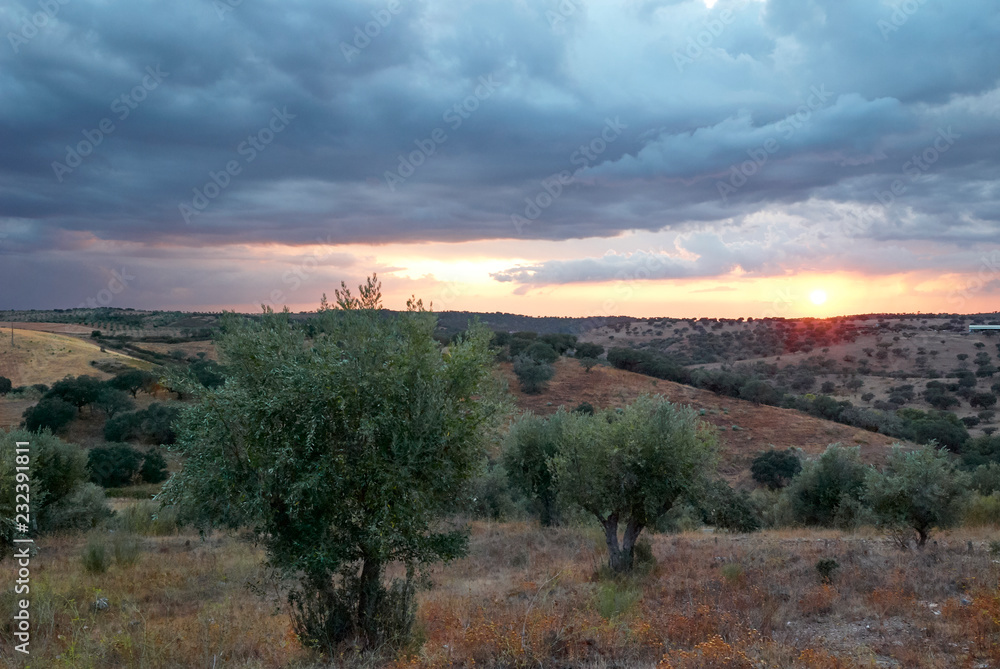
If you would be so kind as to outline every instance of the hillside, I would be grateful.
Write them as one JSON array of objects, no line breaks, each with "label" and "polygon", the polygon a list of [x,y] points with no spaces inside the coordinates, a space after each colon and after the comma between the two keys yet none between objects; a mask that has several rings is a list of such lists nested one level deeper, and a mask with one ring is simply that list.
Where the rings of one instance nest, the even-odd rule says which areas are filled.
[{"label": "hillside", "polygon": [[103,371],[91,364],[92,360],[105,369],[124,366],[150,368],[149,364],[112,351],[101,352],[100,346],[77,337],[35,330],[15,329],[13,348],[9,330],[4,330],[0,339],[0,375],[11,379],[14,386],[40,384],[50,385],[68,375],[76,376],[86,374],[102,379],[110,378],[112,374]]},{"label": "hillside", "polygon": [[845,446],[860,446],[863,459],[871,463],[881,462],[889,446],[896,441],[886,436],[810,416],[797,411],[752,403],[679,384],[605,366],[594,367],[589,373],[574,359],[563,357],[556,364],[556,373],[545,392],[538,395],[526,395],[520,391],[510,364],[502,365],[519,408],[541,414],[553,413],[561,406],[571,409],[586,401],[596,408],[619,406],[644,393],[659,394],[673,402],[691,406],[703,413],[703,419],[719,428],[719,438],[722,449],[720,471],[728,477],[740,480],[747,477],[750,461],[760,451],[773,447],[778,448],[798,447],[810,455],[818,455],[831,443],[840,443]]}]

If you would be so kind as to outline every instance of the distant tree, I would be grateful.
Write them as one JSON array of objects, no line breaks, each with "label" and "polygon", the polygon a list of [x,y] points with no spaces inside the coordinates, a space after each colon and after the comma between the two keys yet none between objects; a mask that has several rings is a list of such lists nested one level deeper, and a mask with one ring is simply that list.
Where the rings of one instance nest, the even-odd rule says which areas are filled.
[{"label": "distant tree", "polygon": [[997,403],[997,397],[991,393],[976,393],[970,400],[970,405],[973,407],[989,408],[995,406]]},{"label": "distant tree", "polygon": [[520,383],[521,390],[528,394],[538,394],[544,391],[547,386],[547,382],[554,376],[554,368],[550,364],[536,360],[527,355],[519,355],[514,359],[513,370]]},{"label": "distant tree", "polygon": [[785,487],[802,469],[801,461],[799,455],[791,448],[783,451],[779,451],[772,448],[757,455],[751,463],[751,475],[756,482],[773,490]]},{"label": "distant tree", "polygon": [[898,445],[893,448],[883,472],[871,470],[868,475],[866,497],[881,523],[894,532],[901,545],[906,545],[900,533],[901,528],[909,528],[917,533],[917,545],[923,548],[933,527],[946,527],[957,522],[960,516],[961,501],[969,484],[968,478],[956,470],[946,452],[929,445],[913,451],[903,451]]},{"label": "distant tree", "polygon": [[593,367],[597,366],[600,362],[595,358],[580,358],[580,364],[585,368],[585,373],[589,373]]},{"label": "distant tree", "polygon": [[775,389],[772,385],[765,381],[760,379],[752,379],[739,388],[739,398],[758,404],[777,405],[781,399],[781,393]]},{"label": "distant tree", "polygon": [[864,381],[861,379],[856,377],[852,377],[845,385],[852,393],[856,395],[858,390],[860,390],[864,385]]},{"label": "distant tree", "polygon": [[875,397],[874,393],[869,392],[864,394],[861,397],[862,401],[866,402],[870,402]]},{"label": "distant tree", "polygon": [[58,397],[44,397],[37,404],[25,410],[22,415],[23,420],[22,424],[25,429],[33,432],[37,432],[47,429],[54,433],[58,433],[72,421],[77,414],[77,409],[71,404]]},{"label": "distant tree", "polygon": [[821,392],[825,394],[832,394],[835,390],[836,386],[834,382],[830,381],[825,381],[821,386]]},{"label": "distant tree", "polygon": [[150,392],[155,384],[156,380],[156,376],[149,372],[142,370],[129,370],[120,373],[106,383],[110,386],[131,393],[132,397],[136,398],[138,391],[142,390],[146,392]]},{"label": "distant tree", "polygon": [[92,448],[88,453],[88,467],[92,481],[96,484],[106,488],[113,487],[120,487],[130,484],[138,476],[143,460],[142,454],[127,444],[108,444],[104,446]]},{"label": "distant tree", "polygon": [[569,350],[574,349],[577,343],[577,338],[575,335],[560,333],[558,334],[546,334],[538,337],[539,341],[546,343],[554,349],[558,355],[562,355]]},{"label": "distant tree", "polygon": [[575,353],[575,357],[583,359],[590,358],[597,358],[605,352],[604,346],[595,343],[581,342],[576,345]]},{"label": "distant tree", "polygon": [[0,376],[0,396],[6,395],[13,389],[13,385],[11,380],[6,377]]},{"label": "distant tree", "polygon": [[[699,421],[694,409],[673,405],[659,397],[642,396],[620,412],[604,410],[593,415],[566,414],[566,435],[552,464],[561,500],[595,516],[603,527],[609,554],[609,566],[615,573],[632,569],[635,543],[644,528],[653,524],[673,507],[675,502],[704,485],[713,466],[717,442],[712,427]],[[618,538],[620,524],[625,525],[623,538]]]},{"label": "distant tree", "polygon": [[48,397],[57,397],[75,406],[80,410],[85,406],[93,403],[97,398],[104,385],[99,379],[86,375],[75,377],[67,377],[53,384],[47,394]]},{"label": "distant tree", "polygon": [[105,387],[99,393],[92,405],[105,414],[108,419],[112,418],[116,415],[123,412],[130,411],[135,408],[135,404],[126,392],[112,387]]},{"label": "distant tree", "polygon": [[560,354],[550,345],[542,341],[537,341],[525,349],[524,354],[537,361],[551,364],[558,360]]}]

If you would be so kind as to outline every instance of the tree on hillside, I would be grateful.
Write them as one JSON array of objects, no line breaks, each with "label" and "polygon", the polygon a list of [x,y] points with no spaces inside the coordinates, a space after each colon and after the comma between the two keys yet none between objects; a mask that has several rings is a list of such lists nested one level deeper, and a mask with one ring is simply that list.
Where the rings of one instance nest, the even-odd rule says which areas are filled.
[{"label": "tree on hillside", "polygon": [[93,406],[106,415],[109,420],[117,414],[135,409],[135,404],[125,391],[110,387],[105,387],[98,393],[97,398],[93,401]]},{"label": "tree on hillside", "polygon": [[[373,275],[354,297],[346,287],[337,291],[335,305],[322,301],[316,338],[308,342],[285,313],[266,311],[259,320],[225,316],[217,345],[228,372],[225,384],[211,390],[192,380],[175,380],[198,399],[183,409],[178,424],[178,449],[185,457],[184,468],[168,481],[163,497],[174,502],[195,522],[250,527],[266,550],[270,565],[300,582],[288,595],[296,627],[305,640],[329,648],[355,638],[366,649],[402,642],[413,620],[414,571],[425,564],[457,557],[466,550],[466,532],[443,525],[439,515],[478,467],[494,410],[489,331],[476,323],[445,350],[433,338],[437,319],[412,299],[405,313],[393,317],[382,311],[380,285]],[[394,561],[405,566],[407,578],[386,587],[386,568]]]},{"label": "tree on hillside", "polygon": [[583,342],[577,344],[575,350],[575,357],[582,359],[593,358],[597,358],[605,352],[604,346],[593,343]]},{"label": "tree on hillside", "polygon": [[[659,397],[643,396],[620,411],[606,410],[591,415],[567,414],[564,440],[552,462],[561,499],[595,516],[604,528],[609,554],[609,567],[617,573],[632,569],[634,546],[641,532],[670,510],[677,500],[694,492],[704,485],[714,462],[716,438],[710,426],[698,420],[696,412],[690,408],[674,405]],[[624,535],[619,539],[619,526],[624,524]]]},{"label": "tree on hillside", "polygon": [[514,357],[513,370],[520,383],[521,390],[528,394],[538,394],[545,390],[547,383],[554,375],[554,369],[552,365],[524,354]]},{"label": "tree on hillside", "polygon": [[0,396],[6,395],[12,390],[13,386],[12,381],[6,377],[0,376]]},{"label": "tree on hillside", "polygon": [[96,378],[86,375],[75,377],[67,377],[54,383],[45,397],[57,397],[75,406],[79,411],[84,406],[94,403],[103,387],[102,382]]},{"label": "tree on hillside", "polygon": [[131,393],[132,397],[136,398],[138,391],[150,392],[156,382],[156,376],[149,372],[135,369],[122,372],[107,382],[107,385]]},{"label": "tree on hillside", "polygon": [[77,409],[71,404],[58,397],[44,397],[35,405],[25,410],[22,415],[22,425],[26,429],[35,433],[47,429],[56,434],[69,424],[77,414]]},{"label": "tree on hillside", "polygon": [[767,487],[773,491],[784,487],[802,470],[801,461],[797,452],[791,448],[781,451],[771,449],[761,453],[754,458],[751,465],[752,478],[758,483]]},{"label": "tree on hillside", "polygon": [[881,472],[871,470],[868,476],[866,497],[881,522],[892,531],[899,544],[905,547],[907,542],[902,530],[908,528],[916,532],[918,547],[924,546],[933,527],[946,527],[956,522],[960,516],[961,501],[968,488],[968,477],[957,471],[945,451],[932,446],[925,446],[913,451],[904,451],[896,444],[889,457],[885,469]]}]

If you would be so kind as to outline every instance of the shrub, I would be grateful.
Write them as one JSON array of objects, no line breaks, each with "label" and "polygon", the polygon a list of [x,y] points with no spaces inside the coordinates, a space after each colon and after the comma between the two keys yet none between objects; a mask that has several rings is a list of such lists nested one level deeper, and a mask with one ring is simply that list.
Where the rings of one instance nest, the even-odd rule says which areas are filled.
[{"label": "shrub", "polygon": [[834,558],[823,558],[816,562],[815,568],[820,577],[821,582],[825,584],[832,584],[834,573],[839,569],[840,565]]},{"label": "shrub", "polygon": [[13,385],[10,379],[4,376],[0,376],[0,396],[6,395],[13,389]]},{"label": "shrub", "polygon": [[773,448],[757,455],[751,463],[751,475],[756,482],[773,490],[785,487],[802,469],[801,461],[797,453],[791,448],[784,451],[778,451]]},{"label": "shrub", "polygon": [[554,374],[554,368],[549,364],[538,361],[526,355],[519,355],[514,359],[513,370],[520,383],[521,390],[528,394],[539,394],[546,388],[547,382]]},{"label": "shrub", "polygon": [[576,344],[575,357],[582,359],[595,359],[600,357],[605,351],[604,346],[597,344],[584,342]]},{"label": "shrub", "polygon": [[977,493],[970,495],[965,504],[962,515],[963,524],[974,527],[1000,526],[1000,492],[994,492],[988,495]]},{"label": "shrub", "polygon": [[79,409],[95,401],[103,387],[103,383],[97,378],[85,375],[75,377],[67,377],[55,383],[47,393],[46,397],[57,397],[71,404]]},{"label": "shrub", "polygon": [[147,483],[160,483],[166,480],[169,475],[167,469],[167,461],[159,451],[153,447],[146,451],[142,465],[139,471],[140,478]]},{"label": "shrub", "polygon": [[167,445],[174,443],[176,436],[172,425],[178,414],[178,409],[172,406],[157,403],[153,403],[144,410],[116,415],[105,423],[104,436],[108,442],[141,441]]},{"label": "shrub", "polygon": [[970,487],[983,495],[989,495],[995,492],[1000,492],[1000,463],[995,462],[991,462],[980,466],[973,470],[970,477]]},{"label": "shrub", "polygon": [[68,425],[78,413],[73,405],[58,397],[49,397],[42,399],[35,405],[25,410],[22,415],[24,428],[33,432],[39,432],[46,430],[53,432],[58,432]]},{"label": "shrub", "polygon": [[746,491],[736,491],[725,481],[720,479],[712,482],[708,485],[701,505],[703,509],[704,519],[707,524],[732,532],[748,533],[757,531],[761,529],[762,523]]},{"label": "shrub", "polygon": [[510,486],[508,475],[502,462],[496,462],[488,458],[483,461],[482,470],[470,481],[469,490],[469,498],[466,507],[458,510],[469,513],[476,518],[498,521],[511,519],[519,515],[519,509]]},{"label": "shrub", "polygon": [[112,535],[111,544],[111,553],[114,560],[115,564],[121,567],[130,567],[135,565],[138,561],[142,551],[142,547],[141,540],[134,534],[123,532],[117,532]]},{"label": "shrub", "polygon": [[103,521],[112,517],[113,513],[108,506],[104,491],[101,487],[89,482],[77,484],[68,495],[58,503],[49,506],[47,529],[52,530],[87,530],[95,528]]},{"label": "shrub", "polygon": [[807,462],[800,473],[788,487],[788,496],[795,519],[804,524],[830,526],[848,521],[849,516],[854,516],[855,508],[849,503],[860,501],[864,492],[868,467],[861,462],[858,448],[844,448],[837,445],[830,445],[817,461]]},{"label": "shrub", "polygon": [[545,526],[557,524],[560,516],[557,500],[557,491],[550,463],[557,453],[560,442],[572,422],[569,415],[561,408],[557,413],[547,418],[528,413],[521,416],[510,428],[504,442],[503,465],[512,486],[528,499],[533,511]]},{"label": "shrub", "polygon": [[15,430],[8,433],[0,432],[0,490],[5,491],[0,497],[0,559],[10,549],[14,535],[14,495],[5,493],[16,490],[15,485],[25,483],[17,480],[15,442],[29,442],[31,511],[29,535],[60,529],[93,526],[109,512],[102,499],[96,499],[87,486],[86,457],[79,447],[62,441],[48,432],[34,433],[23,430]]},{"label": "shrub", "polygon": [[899,536],[901,528],[909,528],[916,532],[919,546],[924,546],[933,526],[946,527],[957,521],[960,515],[961,501],[968,484],[967,477],[957,471],[946,453],[932,446],[926,446],[914,451],[903,451],[898,445],[893,448],[883,472],[869,471],[865,496],[881,523]]},{"label": "shrub", "polygon": [[81,559],[85,571],[92,574],[100,574],[106,572],[109,566],[110,562],[105,542],[103,537],[96,533],[92,533],[89,537],[84,547]]},{"label": "shrub", "polygon": [[108,444],[108,445],[91,449],[88,455],[88,467],[91,473],[91,481],[103,487],[120,487],[133,482],[138,475],[143,462],[143,454],[126,444]]},{"label": "shrub", "polygon": [[113,524],[116,529],[124,532],[149,536],[163,536],[175,533],[179,529],[177,508],[172,506],[164,506],[154,500],[146,499],[127,505],[115,514]]}]

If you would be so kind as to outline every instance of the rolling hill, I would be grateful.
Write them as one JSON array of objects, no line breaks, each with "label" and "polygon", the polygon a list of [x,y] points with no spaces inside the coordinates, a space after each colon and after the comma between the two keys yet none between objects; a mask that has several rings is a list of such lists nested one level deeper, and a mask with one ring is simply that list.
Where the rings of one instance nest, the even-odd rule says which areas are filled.
[{"label": "rolling hill", "polygon": [[103,371],[91,364],[92,360],[107,370],[119,366],[131,366],[145,369],[152,367],[148,363],[111,351],[102,352],[100,346],[77,337],[34,330],[14,329],[14,342],[12,347],[10,330],[3,330],[0,336],[0,375],[11,379],[14,386],[40,384],[50,385],[68,375],[74,376],[88,374],[101,379],[111,378],[111,374]]},{"label": "rolling hill", "polygon": [[545,392],[538,395],[526,395],[520,391],[510,363],[502,366],[519,408],[543,415],[553,413],[561,406],[571,409],[586,401],[597,409],[622,405],[644,393],[661,395],[672,402],[691,406],[703,414],[703,419],[717,427],[721,448],[720,472],[729,478],[742,479],[748,476],[750,462],[757,453],[772,446],[778,449],[797,447],[809,455],[819,455],[829,444],[836,443],[846,446],[860,446],[862,458],[869,463],[880,463],[895,440],[883,435],[807,415],[797,411],[752,403],[679,384],[605,366],[597,366],[588,374],[576,359],[562,358],[555,364],[556,373]]}]

